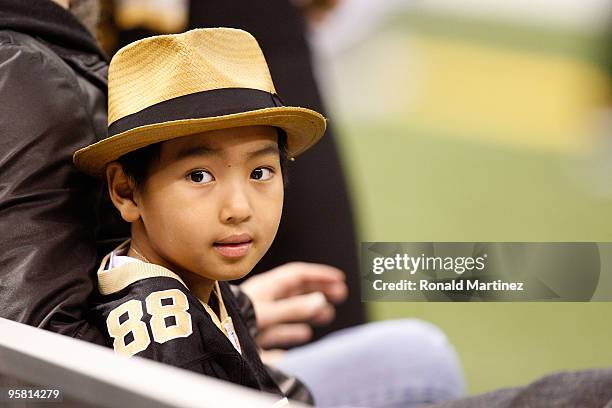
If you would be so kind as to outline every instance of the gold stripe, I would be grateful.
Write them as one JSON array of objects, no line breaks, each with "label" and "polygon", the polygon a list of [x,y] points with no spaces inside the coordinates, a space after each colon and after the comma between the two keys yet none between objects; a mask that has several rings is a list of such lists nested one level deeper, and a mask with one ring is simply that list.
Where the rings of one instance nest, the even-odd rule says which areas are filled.
[{"label": "gold stripe", "polygon": [[[141,262],[131,262],[109,270],[103,270],[107,264],[111,254],[109,253],[103,259],[97,273],[99,290],[102,295],[108,295],[119,291],[139,280],[154,277],[168,277],[178,280],[183,286],[187,287],[181,278],[176,274],[168,269],[156,264]],[[131,241],[127,240],[117,247],[113,252],[124,248]]]}]

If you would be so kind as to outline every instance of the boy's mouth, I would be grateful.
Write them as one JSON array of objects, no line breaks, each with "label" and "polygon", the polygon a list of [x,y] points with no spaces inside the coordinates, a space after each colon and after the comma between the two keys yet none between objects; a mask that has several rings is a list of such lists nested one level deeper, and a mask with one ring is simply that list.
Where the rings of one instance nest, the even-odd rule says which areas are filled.
[{"label": "boy's mouth", "polygon": [[252,244],[252,237],[248,234],[235,234],[213,243],[214,248],[222,255],[229,258],[236,258],[244,256],[247,254]]}]

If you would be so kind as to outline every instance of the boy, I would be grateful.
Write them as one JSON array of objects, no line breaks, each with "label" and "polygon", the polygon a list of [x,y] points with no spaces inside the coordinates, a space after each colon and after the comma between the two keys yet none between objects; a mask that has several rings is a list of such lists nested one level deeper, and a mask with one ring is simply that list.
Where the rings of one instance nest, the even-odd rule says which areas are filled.
[{"label": "boy", "polygon": [[111,199],[124,220],[131,223],[131,239],[103,259],[98,272],[100,302],[94,310],[117,354],[142,356],[268,392],[282,393],[263,364],[240,311],[238,300],[226,282],[246,276],[270,246],[279,225],[283,200],[283,161],[302,152],[314,144],[325,132],[325,119],[316,112],[302,108],[284,106],[276,95],[264,57],[255,39],[243,30],[218,28],[193,30],[182,34],[147,38],[127,46],[117,53],[109,67],[109,119],[108,138],[75,152],[74,164],[87,174],[106,179]]}]

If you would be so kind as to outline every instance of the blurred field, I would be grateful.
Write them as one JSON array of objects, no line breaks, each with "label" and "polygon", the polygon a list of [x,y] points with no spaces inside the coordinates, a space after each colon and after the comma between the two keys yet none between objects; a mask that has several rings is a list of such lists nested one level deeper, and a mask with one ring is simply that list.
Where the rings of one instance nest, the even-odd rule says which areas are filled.
[{"label": "blurred field", "polygon": [[[353,124],[343,128],[345,155],[351,158],[349,172],[355,196],[362,241],[612,241],[612,200],[588,196],[568,173],[560,157],[438,138],[431,135],[380,126]],[[455,345],[464,364],[470,392],[477,393],[501,387],[523,384],[552,371],[612,365],[612,323],[612,303],[531,303],[462,304],[428,303],[368,303],[371,319],[418,317],[440,325]]]},{"label": "blurred field", "polygon": [[[331,61],[327,95],[332,107],[354,200],[362,241],[612,241],[612,181],[609,176],[610,153],[599,137],[596,110],[607,92],[607,79],[591,57],[594,42],[570,35],[542,37],[537,48],[522,46],[520,39],[530,37],[522,31],[516,35],[497,33],[497,38],[519,40],[502,44],[458,36],[424,30],[406,30],[407,21],[392,24],[365,43]],[[478,393],[501,387],[525,384],[542,375],[559,370],[612,366],[612,323],[612,303],[504,303],[490,304],[368,303],[371,319],[419,317],[440,325],[455,345],[465,367],[470,393]]]}]

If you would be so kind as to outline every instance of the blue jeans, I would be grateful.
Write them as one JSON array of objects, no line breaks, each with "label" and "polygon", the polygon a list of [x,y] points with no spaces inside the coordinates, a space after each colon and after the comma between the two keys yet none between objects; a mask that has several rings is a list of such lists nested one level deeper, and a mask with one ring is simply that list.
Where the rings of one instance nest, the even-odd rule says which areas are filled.
[{"label": "blue jeans", "polygon": [[317,407],[355,407],[382,408],[409,407],[461,397],[465,391],[463,375],[456,353],[441,330],[431,324],[415,319],[403,319],[370,323],[336,332],[314,343],[291,350],[276,363],[279,368],[296,376],[309,387],[314,396]]}]

